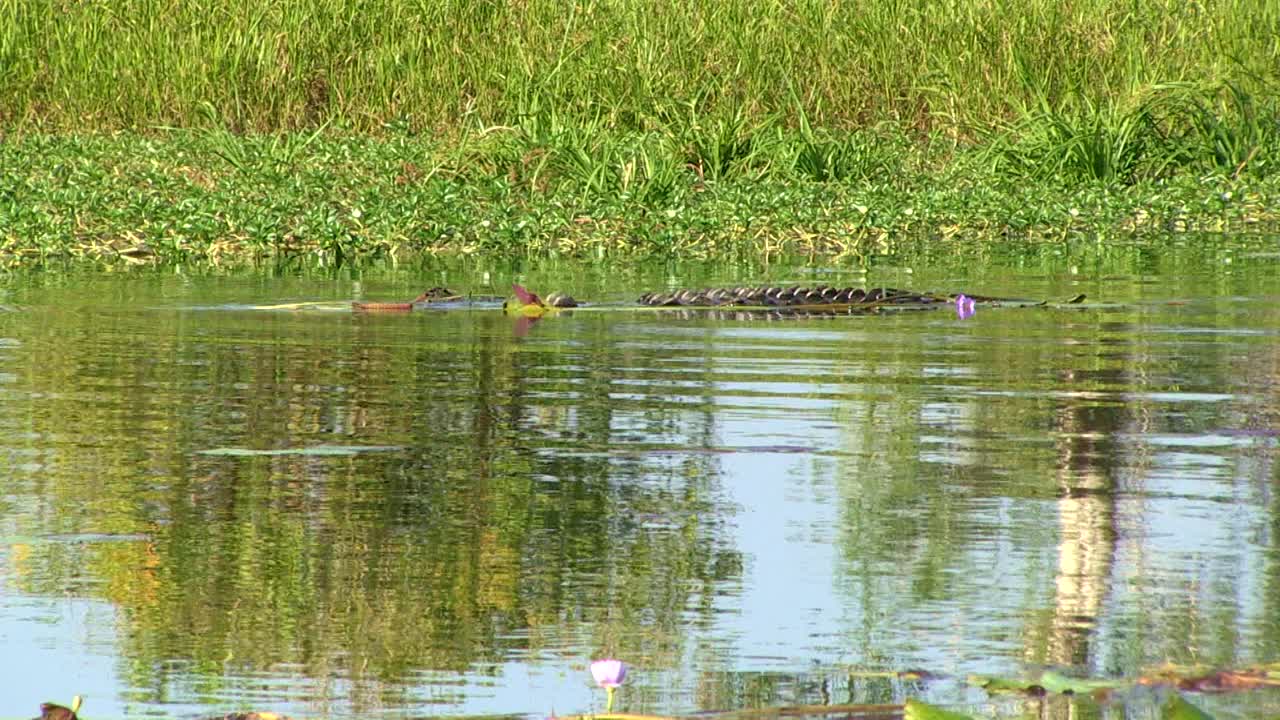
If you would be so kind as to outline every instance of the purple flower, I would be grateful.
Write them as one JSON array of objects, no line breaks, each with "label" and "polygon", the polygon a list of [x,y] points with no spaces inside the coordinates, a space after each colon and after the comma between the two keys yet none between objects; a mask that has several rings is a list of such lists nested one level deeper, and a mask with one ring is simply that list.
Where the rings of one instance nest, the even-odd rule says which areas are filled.
[{"label": "purple flower", "polygon": [[976,303],[974,299],[962,294],[956,297],[955,302],[958,319],[963,320],[973,316],[976,310]]},{"label": "purple flower", "polygon": [[592,662],[590,668],[593,678],[598,686],[611,690],[621,685],[626,678],[627,667],[622,661],[614,659],[605,659]]}]

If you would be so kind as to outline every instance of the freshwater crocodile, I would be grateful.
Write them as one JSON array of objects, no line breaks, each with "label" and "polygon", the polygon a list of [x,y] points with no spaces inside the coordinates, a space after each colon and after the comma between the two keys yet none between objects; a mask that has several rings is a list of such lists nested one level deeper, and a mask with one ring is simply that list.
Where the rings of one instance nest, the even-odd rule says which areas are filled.
[{"label": "freshwater crocodile", "polygon": [[[635,302],[636,306],[659,308],[732,308],[737,314],[764,311],[787,311],[787,315],[865,313],[887,308],[902,309],[939,307],[950,304],[971,311],[976,304],[1031,306],[1047,306],[1049,302],[958,293],[951,294],[913,291],[886,287],[864,288],[820,286],[747,286],[700,289],[678,289],[673,291],[644,293]],[[402,312],[446,304],[461,304],[476,306],[501,303],[504,310],[510,307],[506,299],[496,296],[463,295],[442,287],[432,287],[407,303],[353,302],[351,307],[358,312]],[[553,292],[542,298],[518,285],[513,285],[519,306],[536,305],[545,308],[564,309],[577,308],[585,306],[567,294]],[[1087,297],[1081,294],[1065,300],[1062,304],[1079,304]]]}]

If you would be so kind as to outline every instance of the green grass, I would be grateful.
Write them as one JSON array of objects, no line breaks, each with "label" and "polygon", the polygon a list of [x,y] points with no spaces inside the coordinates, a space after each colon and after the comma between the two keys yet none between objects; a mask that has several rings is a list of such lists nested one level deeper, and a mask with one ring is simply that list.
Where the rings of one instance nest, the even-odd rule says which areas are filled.
[{"label": "green grass", "polygon": [[988,153],[998,167],[1029,178],[1061,177],[1073,180],[1131,184],[1143,179],[1155,179],[1188,172],[1263,176],[1274,173],[1280,152],[1280,84],[1261,102],[1232,82],[1207,90],[1190,84],[1168,84],[1151,87],[1126,105],[1097,104],[1086,97],[1072,98],[1053,108],[1046,102],[991,138]]},{"label": "green grass", "polygon": [[702,3],[530,0],[327,0],[182,3],[175,0],[0,0],[0,263],[14,265],[86,257],[184,262],[341,262],[425,252],[710,257],[725,253],[860,252],[907,235],[949,238],[1108,236],[1173,229],[1274,228],[1280,172],[1280,5],[1262,0],[1157,0],[1153,2],[962,0],[903,3],[892,0],[711,0]]},{"label": "green grass", "polygon": [[0,126],[78,131],[179,126],[266,132],[315,128],[325,124],[363,132],[398,127],[441,134],[518,125],[553,108],[563,124],[680,135],[698,129],[713,173],[752,149],[738,142],[748,130],[801,123],[836,130],[863,129],[885,122],[918,131],[943,131],[961,136],[1076,98],[1123,108],[1158,83],[1192,83],[1209,88],[1236,81],[1249,95],[1260,95],[1280,70],[1280,5],[1266,0],[1068,0],[929,0],[912,4],[891,0],[712,0],[696,3],[606,0],[340,0],[179,2],[175,0],[0,0]]},{"label": "green grass", "polygon": [[[255,264],[322,266],[402,259],[432,253],[591,258],[765,258],[797,253],[850,257],[891,252],[894,245],[932,238],[944,253],[993,240],[1130,239],[1182,231],[1275,232],[1280,222],[1280,173],[1234,172],[1231,160],[1216,165],[1210,155],[1149,177],[1135,172],[1127,183],[1077,179],[1060,172],[1032,178],[1009,168],[1033,150],[958,149],[945,138],[923,143],[885,129],[855,133],[763,131],[713,151],[662,133],[628,133],[563,128],[547,135],[513,129],[447,142],[418,136],[309,133],[238,136],[222,130],[113,135],[23,135],[0,146],[0,268],[88,260],[113,264],[161,262],[215,266]],[[725,161],[698,163],[701,151]],[[727,136],[718,128],[707,142]]]}]

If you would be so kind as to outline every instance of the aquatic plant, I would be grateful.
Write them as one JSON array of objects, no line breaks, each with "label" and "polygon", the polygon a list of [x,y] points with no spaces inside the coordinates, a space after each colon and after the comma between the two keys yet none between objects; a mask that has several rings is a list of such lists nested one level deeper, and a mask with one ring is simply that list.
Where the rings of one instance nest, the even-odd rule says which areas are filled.
[{"label": "aquatic plant", "polygon": [[[305,136],[274,162],[252,160],[270,152],[272,138],[183,132],[102,136],[10,136],[0,146],[6,181],[0,181],[0,269],[74,261],[122,265],[177,264],[216,267],[254,265],[331,268],[442,253],[534,257],[726,259],[768,258],[792,253],[857,261],[930,239],[930,256],[982,253],[989,242],[1055,240],[1087,237],[1104,241],[1166,231],[1265,231],[1280,224],[1280,173],[1273,172],[1275,152],[1237,149],[1250,159],[1236,175],[1207,155],[1195,162],[1180,149],[1162,178],[1138,178],[1130,185],[1070,177],[1025,176],[1035,168],[999,160],[981,147],[941,152],[941,140],[918,143],[884,129],[898,171],[863,171],[891,161],[874,154],[864,159],[819,159],[822,142],[841,142],[858,149],[875,143],[823,129],[808,140],[796,132],[774,130],[757,153],[719,180],[700,181],[670,137],[652,134],[631,137],[603,127],[591,147],[616,147],[599,155],[623,163],[597,186],[542,159],[547,151],[497,131],[453,144],[422,137]],[[814,153],[813,168],[800,169],[795,158],[804,152]],[[527,154],[529,162],[506,165],[507,153]],[[1177,145],[1196,147],[1190,136],[1177,135]]]},{"label": "aquatic plant", "polygon": [[1041,96],[1012,123],[1004,124],[987,135],[989,142],[984,151],[999,172],[1010,172],[1037,180],[1062,179],[1128,185],[1144,180],[1158,180],[1180,172],[1216,172],[1236,178],[1247,171],[1260,177],[1272,171],[1275,151],[1280,149],[1280,97],[1270,86],[1251,92],[1230,81],[1217,85],[1195,85],[1187,83],[1156,83],[1137,89],[1125,100],[1108,100],[1097,95],[1081,93],[1062,98]]},{"label": "aquatic plant", "polygon": [[606,712],[612,712],[615,691],[624,682],[627,672],[627,665],[618,659],[603,659],[591,662],[590,669],[593,678],[598,686],[606,689],[607,695]]},{"label": "aquatic plant", "polygon": [[972,716],[946,710],[914,699],[907,699],[903,708],[903,720],[973,720]]},{"label": "aquatic plant", "polygon": [[1246,171],[1256,175],[1266,175],[1274,172],[1280,155],[1280,85],[1273,85],[1267,93],[1252,94],[1235,82],[1226,82],[1215,90],[1206,91],[1184,86],[1170,110],[1180,121],[1172,139],[1176,149],[1178,161],[1237,178]]}]

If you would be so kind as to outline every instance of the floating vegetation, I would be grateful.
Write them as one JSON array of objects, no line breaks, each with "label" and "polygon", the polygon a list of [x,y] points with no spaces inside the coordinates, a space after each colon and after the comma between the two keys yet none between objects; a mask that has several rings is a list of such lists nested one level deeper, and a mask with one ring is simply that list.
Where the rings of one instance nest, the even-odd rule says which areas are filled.
[{"label": "floating vegetation", "polygon": [[[197,132],[56,137],[17,135],[0,142],[0,164],[14,181],[0,188],[0,269],[73,262],[125,267],[177,264],[224,268],[251,265],[318,267],[405,260],[433,254],[638,259],[770,258],[785,254],[854,258],[894,252],[895,246],[929,236],[938,252],[957,253],[1004,240],[1124,239],[1176,232],[1273,232],[1280,228],[1280,174],[1270,170],[1269,131],[1230,130],[1202,118],[1194,131],[1189,120],[1159,132],[1170,144],[1160,170],[1130,171],[1128,161],[1099,159],[1101,176],[1065,169],[1044,175],[1057,156],[1083,152],[1076,141],[1036,141],[1039,132],[1016,124],[998,138],[960,147],[937,136],[913,140],[886,130],[902,167],[892,174],[817,180],[787,160],[802,137],[779,128],[769,150],[778,155],[711,180],[699,176],[705,169],[672,156],[669,192],[632,194],[631,160],[610,160],[609,152],[587,156],[602,166],[588,175],[533,161],[549,151],[517,140],[511,150],[496,149],[488,138],[321,136],[290,154],[285,172],[266,165],[237,166],[223,159],[221,147],[231,143],[252,159],[268,152],[270,137],[235,136],[215,141]],[[635,139],[602,126],[597,143],[627,145]],[[508,153],[531,160],[508,167],[499,159]],[[599,182],[598,173],[622,173],[618,184]]]},{"label": "floating vegetation", "polygon": [[[865,255],[908,233],[978,241],[1017,236],[1035,240],[1133,233],[1276,229],[1280,146],[1280,50],[1257,34],[1280,23],[1274,3],[1197,3],[1195,22],[1184,21],[1185,3],[1167,0],[1130,6],[965,0],[903,9],[893,2],[770,4],[737,0],[654,7],[641,14],[626,4],[538,1],[467,4],[372,0],[354,17],[343,0],[322,0],[284,9],[260,0],[175,7],[126,1],[0,7],[0,45],[6,52],[0,83],[0,267],[74,260],[118,265],[300,263],[328,266],[430,253],[706,258],[787,253]],[[347,18],[321,33],[311,32],[316,18]]]},{"label": "floating vegetation", "polygon": [[[1031,680],[970,677],[970,683],[979,685],[993,693],[1016,691],[1035,696],[1050,694],[1073,695],[1090,695],[1107,698],[1117,691],[1140,686],[1172,686],[1182,690],[1243,690],[1261,687],[1280,687],[1280,663],[1235,670],[1230,669],[1210,671],[1204,668],[1181,668],[1169,666],[1141,676],[1136,680],[1090,680],[1071,678],[1052,670],[1046,670]],[[738,709],[699,713],[696,717],[720,720],[738,720],[763,716],[775,717],[836,716],[865,720],[976,720],[974,716],[945,709],[914,698],[908,698],[901,704],[822,704]],[[674,720],[670,717],[638,714],[613,713],[614,693],[627,677],[628,666],[620,660],[608,659],[591,662],[590,671],[596,685],[608,691],[606,712],[599,715],[563,716],[554,720]],[[1175,691],[1169,694],[1160,709],[1160,720],[1213,720],[1211,716]],[[860,676],[926,680],[938,677],[922,670],[898,673],[853,673]]]},{"label": "floating vegetation", "polygon": [[974,676],[969,678],[969,682],[991,693],[1014,692],[1037,696],[1049,693],[1058,694],[1087,694],[1100,691],[1107,692],[1129,684],[1125,681],[1091,680],[1072,678],[1057,672],[1048,670],[1030,679],[1024,680],[1005,678]]},{"label": "floating vegetation", "polygon": [[[978,720],[979,716],[948,710],[910,697],[903,704],[832,704],[770,707],[700,713],[691,717],[719,720],[742,720],[761,717],[839,717],[851,720]],[[1213,720],[1213,717],[1175,693],[1160,708],[1159,720]],[[552,720],[677,720],[673,717],[642,714],[618,713],[607,711],[603,714],[557,717]]]},{"label": "floating vegetation", "polygon": [[1095,680],[1072,678],[1052,670],[1046,670],[1032,677],[1021,679],[975,676],[969,677],[969,682],[992,693],[1015,692],[1032,695],[1055,694],[1106,694],[1116,690],[1132,686],[1166,686],[1193,692],[1222,692],[1271,688],[1280,688],[1280,662],[1234,669],[1217,669],[1198,667],[1167,666],[1148,670],[1134,680]]}]

